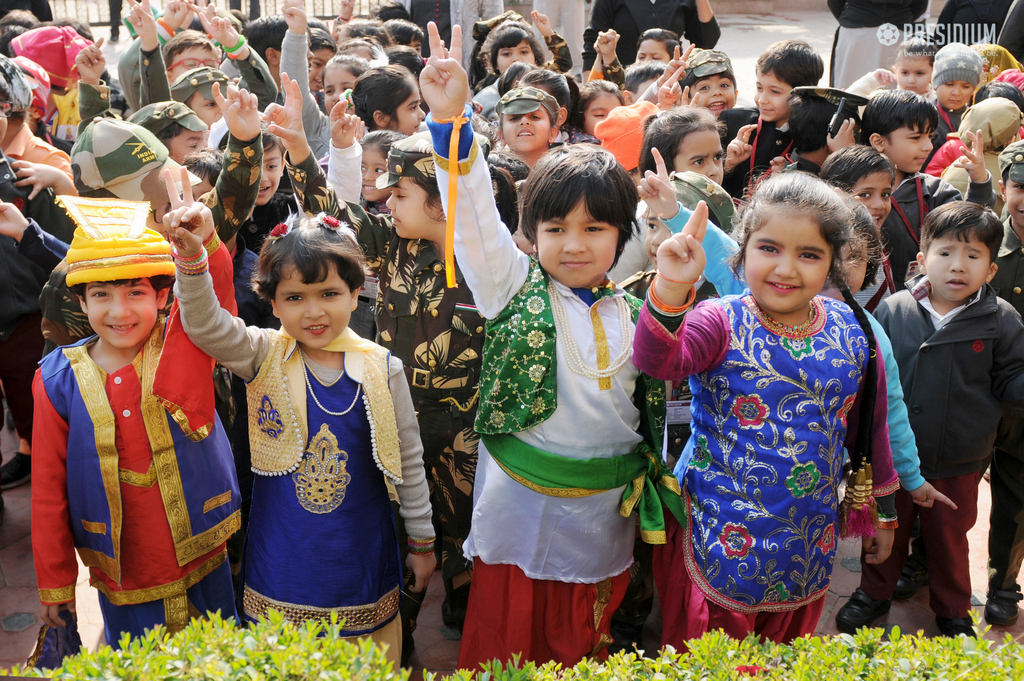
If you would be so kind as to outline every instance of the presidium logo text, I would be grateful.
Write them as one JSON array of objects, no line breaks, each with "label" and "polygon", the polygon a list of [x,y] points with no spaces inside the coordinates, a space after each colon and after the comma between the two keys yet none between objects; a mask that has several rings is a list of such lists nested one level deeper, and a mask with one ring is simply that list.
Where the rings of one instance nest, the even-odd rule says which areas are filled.
[{"label": "presidium logo text", "polygon": [[888,22],[878,27],[876,34],[880,43],[887,46],[893,46],[902,39],[907,40],[914,37],[929,39],[932,43],[939,47],[955,42],[969,45],[974,44],[995,44],[997,39],[997,28],[995,24],[970,24],[966,25],[954,24],[947,24],[936,25],[933,32],[929,33],[926,24],[904,24],[902,31],[895,25]]}]

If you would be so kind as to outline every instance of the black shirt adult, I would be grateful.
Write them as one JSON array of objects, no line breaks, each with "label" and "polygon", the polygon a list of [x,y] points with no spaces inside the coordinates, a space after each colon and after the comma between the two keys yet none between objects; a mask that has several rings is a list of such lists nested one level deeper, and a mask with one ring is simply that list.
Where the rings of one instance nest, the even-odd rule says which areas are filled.
[{"label": "black shirt adult", "polygon": [[892,23],[902,30],[904,25],[910,23],[923,14],[928,5],[928,0],[899,0],[884,2],[876,0],[827,0],[828,7],[841,26],[847,28],[863,28],[879,26],[885,23]]},{"label": "black shirt adult", "polygon": [[1006,48],[1020,62],[1024,57],[1024,0],[1014,0],[1008,11],[1001,31],[998,38],[998,44]]},{"label": "black shirt adult", "polygon": [[705,23],[700,22],[695,0],[632,0],[594,0],[589,27],[584,32],[583,71],[591,70],[597,56],[594,47],[598,34],[611,28],[620,35],[616,50],[618,58],[624,67],[635,62],[638,37],[645,31],[652,28],[660,28],[672,30],[700,48],[710,49],[715,47],[722,33],[715,17]]},{"label": "black shirt adult", "polygon": [[25,10],[30,12],[38,18],[42,22],[53,21],[53,15],[52,10],[47,0],[0,0],[0,18],[6,15],[13,10]]},{"label": "black shirt adult", "polygon": [[937,20],[934,40],[939,47],[952,42],[961,42],[967,44],[995,42],[1007,16],[1012,0],[947,0]]}]

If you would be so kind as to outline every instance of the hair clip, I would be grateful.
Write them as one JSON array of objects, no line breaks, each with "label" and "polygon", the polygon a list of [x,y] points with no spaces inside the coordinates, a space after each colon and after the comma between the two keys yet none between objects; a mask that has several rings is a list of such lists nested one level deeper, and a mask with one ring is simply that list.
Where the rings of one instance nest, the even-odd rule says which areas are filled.
[{"label": "hair clip", "polygon": [[290,233],[291,229],[291,223],[283,222],[278,224],[274,227],[266,238],[266,241],[272,242]]}]

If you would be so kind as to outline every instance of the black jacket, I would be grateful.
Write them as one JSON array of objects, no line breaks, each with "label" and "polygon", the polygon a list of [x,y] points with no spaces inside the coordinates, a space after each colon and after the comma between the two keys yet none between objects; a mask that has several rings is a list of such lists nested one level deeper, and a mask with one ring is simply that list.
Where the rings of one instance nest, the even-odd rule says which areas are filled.
[{"label": "black jacket", "polygon": [[653,3],[649,0],[594,0],[589,26],[584,32],[583,71],[591,70],[596,57],[594,46],[599,33],[613,28],[620,36],[616,51],[619,60],[625,67],[635,62],[638,37],[646,30],[653,28],[669,29],[693,43],[699,48],[710,49],[715,47],[721,34],[717,19],[713,18],[707,23],[700,22],[694,0],[657,0]]},{"label": "black jacket", "polygon": [[947,0],[940,13],[935,27],[934,38],[938,47],[954,42],[961,42],[966,44],[983,43],[991,43],[998,36],[1006,18],[1012,0],[985,0],[981,3],[976,0]]},{"label": "black jacket", "polygon": [[1006,48],[1019,61],[1024,60],[1024,0],[1014,0],[1007,12],[1002,28],[998,37],[998,44]]},{"label": "black jacket", "polygon": [[887,23],[892,23],[902,30],[904,24],[912,23],[915,19],[923,14],[928,5],[928,0],[827,0],[828,7],[842,27],[853,28],[875,27]]}]

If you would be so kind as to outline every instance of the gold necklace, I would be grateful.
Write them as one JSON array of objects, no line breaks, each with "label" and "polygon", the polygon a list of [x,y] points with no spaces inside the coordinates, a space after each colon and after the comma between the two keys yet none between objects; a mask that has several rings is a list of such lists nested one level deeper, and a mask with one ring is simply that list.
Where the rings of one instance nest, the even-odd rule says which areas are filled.
[{"label": "gold necklace", "polygon": [[755,299],[751,296],[754,311],[759,320],[768,330],[779,335],[790,337],[804,337],[818,319],[818,309],[813,300],[811,301],[807,319],[802,323],[798,325],[787,325],[780,322],[771,316],[761,308]]}]

